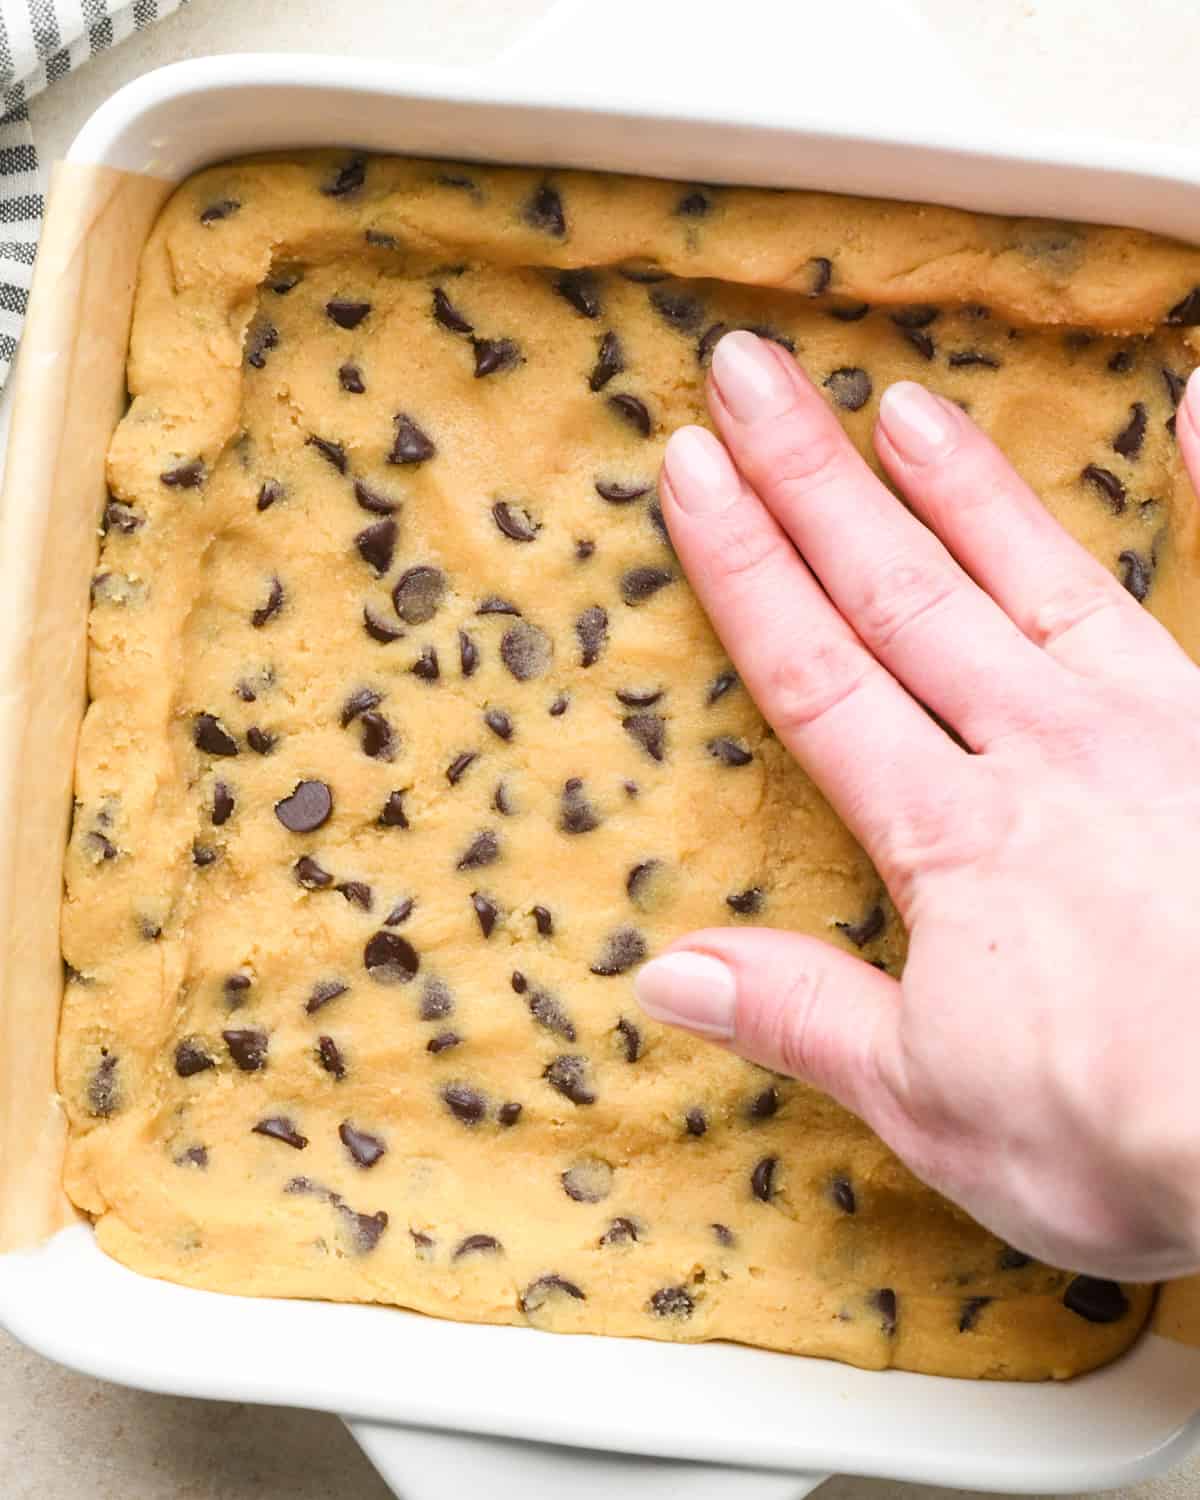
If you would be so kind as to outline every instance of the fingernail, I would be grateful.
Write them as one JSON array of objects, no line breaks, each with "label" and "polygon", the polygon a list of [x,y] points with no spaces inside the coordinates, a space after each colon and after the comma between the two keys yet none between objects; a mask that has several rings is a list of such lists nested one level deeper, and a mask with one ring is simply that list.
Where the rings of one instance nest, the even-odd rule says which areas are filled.
[{"label": "fingernail", "polygon": [[725,335],[716,345],[711,364],[712,375],[723,403],[736,420],[747,422],[781,414],[795,404],[795,393],[791,382],[767,343],[748,331],[738,330]]},{"label": "fingernail", "polygon": [[927,464],[947,455],[955,446],[959,430],[958,410],[912,381],[902,381],[888,386],[880,402],[879,419],[885,434],[903,458],[914,464]]},{"label": "fingernail", "polygon": [[720,960],[705,954],[682,951],[667,954],[644,965],[635,976],[635,991],[642,1009],[653,1018],[703,1036],[727,1040],[733,1038],[736,1006],[736,985],[731,970]]},{"label": "fingernail", "polygon": [[710,433],[701,428],[692,426],[679,429],[672,436],[665,451],[663,465],[672,494],[682,510],[693,515],[712,514],[729,508],[738,498],[740,487],[738,476],[721,443]]}]

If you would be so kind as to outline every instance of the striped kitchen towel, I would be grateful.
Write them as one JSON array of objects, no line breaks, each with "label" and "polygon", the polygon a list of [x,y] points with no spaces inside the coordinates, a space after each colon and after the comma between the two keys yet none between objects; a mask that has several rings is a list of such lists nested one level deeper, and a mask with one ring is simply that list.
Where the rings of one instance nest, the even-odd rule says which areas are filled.
[{"label": "striped kitchen towel", "polygon": [[0,122],[0,387],[7,379],[23,323],[44,209],[28,107],[28,100],[87,60],[184,5],[188,0],[0,0],[0,88],[4,92]]}]

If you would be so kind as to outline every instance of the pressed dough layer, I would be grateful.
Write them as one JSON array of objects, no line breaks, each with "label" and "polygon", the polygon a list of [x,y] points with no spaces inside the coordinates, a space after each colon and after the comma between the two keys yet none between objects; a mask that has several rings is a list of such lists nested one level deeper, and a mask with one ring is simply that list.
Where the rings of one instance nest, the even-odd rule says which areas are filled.
[{"label": "pressed dough layer", "polygon": [[877,1366],[1000,1378],[1064,1377],[1113,1357],[1138,1333],[1151,1297],[1027,1262],[913,1179],[870,1132],[819,1094],[643,1019],[630,992],[635,963],[693,926],[755,921],[813,933],[900,972],[905,936],[869,862],[747,701],[669,550],[653,490],[665,439],[679,423],[702,420],[705,364],[722,326],[756,326],[792,348],[866,454],[878,396],[890,380],[915,377],[964,405],[999,441],[1048,505],[1195,652],[1197,594],[1193,502],[1170,431],[1200,309],[1200,252],[1135,232],[994,218],[893,202],[328,154],[225,164],[185,182],[163,213],[143,256],[129,360],[130,407],[111,444],[109,504],[91,619],[90,702],[80,744],[63,935],[68,971],[59,1074],[72,1125],[66,1184],[110,1253],[143,1272],[221,1291],[386,1302],[449,1317],[681,1340],[724,1338]]}]

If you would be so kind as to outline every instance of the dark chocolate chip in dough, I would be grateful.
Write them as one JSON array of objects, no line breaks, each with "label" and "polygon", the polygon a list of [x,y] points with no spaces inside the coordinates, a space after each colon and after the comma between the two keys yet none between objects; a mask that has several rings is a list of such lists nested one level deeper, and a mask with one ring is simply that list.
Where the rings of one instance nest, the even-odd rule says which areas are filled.
[{"label": "dark chocolate chip in dough", "polygon": [[460,871],[486,867],[496,862],[500,857],[500,844],[495,831],[485,829],[476,834],[469,845],[456,862],[455,868]]},{"label": "dark chocolate chip in dough", "polygon": [[382,644],[388,644],[404,637],[405,632],[384,622],[371,610],[370,606],[364,606],[363,613],[363,623],[364,629],[370,638]]},{"label": "dark chocolate chip in dough", "polygon": [[410,897],[403,899],[392,908],[384,920],[384,926],[391,927],[400,925],[410,916],[415,905],[414,899]]},{"label": "dark chocolate chip in dough", "polygon": [[482,379],[512,366],[520,362],[520,350],[514,341],[507,338],[496,339],[472,338],[472,345],[474,356],[474,376],[478,379]]},{"label": "dark chocolate chip in dough", "polygon": [[360,1253],[368,1253],[375,1248],[390,1222],[386,1211],[379,1211],[374,1214],[357,1213],[342,1202],[337,1206],[347,1221],[352,1234],[355,1249]]},{"label": "dark chocolate chip in dough", "polygon": [[238,755],[237,743],[216,717],[208,713],[196,714],[193,724],[193,741],[195,746],[209,755],[229,757]]},{"label": "dark chocolate chip in dough", "polygon": [[339,1126],[338,1135],[353,1161],[362,1168],[372,1168],[386,1153],[387,1148],[384,1141],[378,1137],[358,1129],[347,1120]]},{"label": "dark chocolate chip in dough", "polygon": [[340,713],[340,726],[346,728],[357,717],[363,713],[378,706],[382,699],[382,693],[368,687],[364,687],[353,692],[345,701]]},{"label": "dark chocolate chip in dough", "polygon": [[659,540],[669,549],[673,551],[673,546],[661,507],[657,499],[653,499],[646,508],[645,512],[647,521]]},{"label": "dark chocolate chip in dough", "polygon": [[630,900],[637,904],[644,898],[656,874],[662,867],[662,862],[656,859],[650,859],[639,863],[631,868],[626,878],[625,887]]},{"label": "dark chocolate chip in dough", "polygon": [[534,541],[540,528],[540,523],[535,522],[524,508],[505,501],[498,501],[492,507],[492,517],[497,527],[503,535],[513,541],[521,543],[529,543]]},{"label": "dark chocolate chip in dough", "polygon": [[88,1114],[94,1118],[109,1118],[120,1108],[121,1094],[118,1077],[118,1057],[102,1048],[101,1057],[89,1080],[86,1092]]},{"label": "dark chocolate chip in dough", "polygon": [[447,582],[444,574],[437,568],[426,565],[419,565],[408,569],[400,576],[393,590],[393,602],[398,616],[410,625],[422,624],[431,620],[443,603],[447,589]]},{"label": "dark chocolate chip in dough", "polygon": [[229,217],[237,212],[242,206],[239,200],[231,198],[224,198],[213,202],[204,208],[199,215],[199,222],[206,226]]},{"label": "dark chocolate chip in dough", "polygon": [[474,332],[473,325],[454,305],[442,287],[435,287],[433,294],[433,317],[438,324],[449,331],[459,334],[470,335]]},{"label": "dark chocolate chip in dough", "polygon": [[464,751],[457,755],[446,769],[446,777],[450,785],[456,785],[470,766],[478,757],[478,751]]},{"label": "dark chocolate chip in dough", "polygon": [[1004,1246],[998,1258],[997,1264],[999,1270],[1006,1271],[1019,1270],[1029,1266],[1032,1262],[1032,1257],[1010,1246]]},{"label": "dark chocolate chip in dough", "polygon": [[795,354],[795,343],[791,338],[767,325],[760,324],[745,325],[746,330],[753,333],[757,336],[775,343],[790,353]]},{"label": "dark chocolate chip in dough", "polygon": [[751,1099],[747,1109],[747,1117],[753,1121],[759,1121],[773,1117],[778,1111],[780,1103],[778,1091],[774,1086],[770,1086]]},{"label": "dark chocolate chip in dough", "polygon": [[636,1063],[642,1055],[642,1034],[640,1028],[633,1022],[622,1016],[618,1021],[615,1029],[621,1040],[621,1044],[625,1060],[631,1064]]},{"label": "dark chocolate chip in dough", "polygon": [[[193,864],[198,867],[203,868],[212,864],[219,858],[219,851],[212,846],[204,844],[199,841],[194,841],[192,847],[192,854]],[[104,858],[113,857],[106,852]],[[100,835],[92,835],[94,839]]]},{"label": "dark chocolate chip in dough", "polygon": [[1121,480],[1110,470],[1094,464],[1089,464],[1082,470],[1081,479],[1096,488],[1105,498],[1114,514],[1122,514],[1126,505],[1126,489]]},{"label": "dark chocolate chip in dough", "polygon": [[697,331],[703,319],[703,308],[698,299],[686,293],[664,287],[657,287],[649,293],[650,304],[663,321],[680,333],[689,334]]},{"label": "dark chocolate chip in dough", "polygon": [[134,533],[144,525],[145,518],[129,506],[113,500],[107,506],[104,513],[104,528],[106,532],[116,530],[127,536]]},{"label": "dark chocolate chip in dough", "polygon": [[245,358],[247,364],[256,369],[265,369],[268,353],[279,345],[279,332],[275,324],[257,319],[250,327],[247,334]]},{"label": "dark chocolate chip in dough", "polygon": [[[572,1043],[576,1042],[577,1034],[575,1026],[557,998],[544,990],[536,990],[530,995],[527,1003],[531,1015],[535,1022],[544,1029]],[[518,976],[514,975],[514,987]]]},{"label": "dark chocolate chip in dough", "polygon": [[914,304],[892,314],[892,322],[899,328],[925,328],[939,317],[939,308],[928,304]]},{"label": "dark chocolate chip in dough", "polygon": [[635,607],[647,601],[660,590],[674,581],[674,575],[670,572],[654,566],[644,565],[629,569],[622,577],[620,586],[622,597],[627,606]]},{"label": "dark chocolate chip in dough", "polygon": [[540,1277],[526,1287],[518,1296],[518,1305],[521,1311],[528,1315],[539,1310],[552,1298],[558,1296],[566,1296],[578,1300],[585,1300],[585,1294],[576,1284],[556,1274],[548,1274]]},{"label": "dark chocolate chip in dough", "polygon": [[513,814],[513,807],[506,783],[503,780],[497,783],[491,802],[492,808],[502,815],[507,816]]},{"label": "dark chocolate chip in dough", "polygon": [[330,817],[333,807],[332,793],[328,785],[320,780],[305,780],[297,783],[292,793],[275,804],[275,813],[282,826],[294,833],[309,833],[322,826]]},{"label": "dark chocolate chip in dough", "polygon": [[439,173],[435,180],[439,185],[467,192],[475,196],[479,191],[476,181],[464,173],[447,173]]},{"label": "dark chocolate chip in dough", "polygon": [[387,459],[389,463],[399,465],[413,465],[422,463],[434,457],[437,450],[434,442],[408,413],[398,412],[393,419],[395,432],[393,444]]},{"label": "dark chocolate chip in dough", "polygon": [[470,897],[482,934],[485,939],[489,938],[495,926],[499,911],[495,903],[487,896],[479,892],[473,892]]},{"label": "dark chocolate chip in dough", "polygon": [[728,894],[725,899],[726,904],[735,914],[745,916],[758,914],[762,907],[764,893],[760,887],[748,887],[743,890]]},{"label": "dark chocolate chip in dough", "polygon": [[439,679],[440,671],[438,655],[435,646],[427,645],[422,650],[420,655],[410,668],[410,672],[419,679],[425,681],[435,681]]},{"label": "dark chocolate chip in dough", "polygon": [[256,753],[264,756],[271,753],[277,743],[277,737],[274,733],[264,730],[258,726],[252,726],[247,730],[246,737],[249,747]]},{"label": "dark chocolate chip in dough", "polygon": [[325,311],[330,320],[342,329],[351,330],[357,327],[372,310],[369,302],[354,301],[342,299],[331,299],[325,305]]},{"label": "dark chocolate chip in dough", "polygon": [[830,392],[837,405],[848,411],[859,411],[872,396],[873,387],[870,377],[866,371],[859,367],[844,366],[834,370],[824,381],[824,385]]},{"label": "dark chocolate chip in dough", "polygon": [[596,959],[590,966],[590,973],[600,976],[609,977],[624,973],[645,959],[647,952],[645,939],[637,929],[628,926],[617,928],[607,936]]},{"label": "dark chocolate chip in dough", "polygon": [[520,994],[524,994],[528,988],[528,982],[526,976],[520,971],[513,971],[511,978],[511,986],[515,993]]},{"label": "dark chocolate chip in dough", "polygon": [[552,914],[549,909],[541,905],[535,905],[532,909],[532,914],[534,918],[537,932],[541,936],[549,936],[553,934],[554,927]]},{"label": "dark chocolate chip in dough", "polygon": [[478,616],[499,615],[520,616],[522,612],[516,604],[509,600],[496,595],[489,595],[481,601],[475,612]]},{"label": "dark chocolate chip in dough", "polygon": [[410,982],[419,969],[420,961],[417,952],[407,940],[392,931],[384,929],[377,932],[368,940],[364,948],[364,964],[371,978],[381,984],[400,984]]},{"label": "dark chocolate chip in dough", "polygon": [[628,707],[645,708],[651,707],[662,699],[665,689],[657,688],[655,689],[617,689],[615,695],[619,702]]},{"label": "dark chocolate chip in dough", "polygon": [[522,216],[527,225],[561,239],[566,233],[567,226],[563,204],[559,192],[547,183],[541,183],[525,204],[522,211]]},{"label": "dark chocolate chip in dough", "polygon": [[341,444],[321,437],[315,434],[310,434],[306,440],[306,446],[312,446],[325,458],[327,462],[341,474],[345,474],[347,470],[347,459],[344,448]]},{"label": "dark chocolate chip in dough", "polygon": [[175,1164],[182,1167],[191,1166],[200,1169],[206,1169],[209,1163],[209,1156],[207,1148],[201,1144],[189,1148],[174,1158]]},{"label": "dark chocolate chip in dough", "polygon": [[674,211],[676,215],[686,217],[703,217],[707,215],[712,207],[712,203],[707,194],[697,189],[686,192],[677,202]]},{"label": "dark chocolate chip in dough", "polygon": [[898,1310],[897,1295],[893,1289],[885,1288],[876,1291],[870,1299],[871,1304],[880,1315],[882,1332],[888,1337],[895,1336],[898,1319]]},{"label": "dark chocolate chip in dough", "polygon": [[686,1134],[697,1139],[707,1133],[709,1123],[706,1111],[702,1107],[695,1106],[688,1109],[684,1118],[684,1123]]},{"label": "dark chocolate chip in dough", "polygon": [[1132,460],[1138,456],[1143,446],[1147,423],[1147,413],[1145,405],[1141,402],[1131,404],[1128,422],[1112,440],[1113,449],[1121,456]]},{"label": "dark chocolate chip in dough", "polygon": [[471,677],[479,665],[480,655],[477,644],[467,632],[460,629],[458,633],[460,668],[463,677]]},{"label": "dark chocolate chip in dough", "polygon": [[1116,1282],[1080,1275],[1070,1281],[1063,1295],[1063,1303],[1070,1310],[1085,1320],[1094,1324],[1109,1324],[1119,1321],[1129,1312],[1130,1304],[1122,1288]]},{"label": "dark chocolate chip in dough", "polygon": [[1174,326],[1200,326],[1200,286],[1194,288],[1168,311],[1164,322]]},{"label": "dark chocolate chip in dough", "polygon": [[361,155],[354,155],[344,165],[340,167],[332,178],[321,186],[320,191],[328,197],[343,197],[355,192],[364,185],[366,170],[366,158]]},{"label": "dark chocolate chip in dough", "polygon": [[617,267],[618,274],[630,282],[641,285],[653,284],[670,279],[670,273],[654,262],[643,260],[636,260],[627,262]]},{"label": "dark chocolate chip in dough", "polygon": [[580,665],[585,668],[598,661],[607,643],[608,631],[608,614],[602,605],[594,604],[583,610],[575,621],[575,632],[580,648]]},{"label": "dark chocolate chip in dough", "polygon": [[392,500],[369,486],[365,481],[359,479],[354,482],[354,496],[357,504],[363,509],[374,514],[389,515],[398,509],[401,502]]},{"label": "dark chocolate chip in dough", "polygon": [[189,489],[200,487],[204,482],[206,475],[205,467],[201,460],[197,459],[177,464],[159,475],[161,483],[170,488]]},{"label": "dark chocolate chip in dough", "polygon": [[912,327],[901,327],[900,332],[908,343],[926,360],[932,361],[935,354],[935,344],[931,335],[923,329]]},{"label": "dark chocolate chip in dough", "polygon": [[487,1113],[487,1100],[481,1092],[465,1084],[456,1082],[448,1084],[440,1091],[443,1101],[453,1116],[462,1123],[469,1125],[478,1124]]},{"label": "dark chocolate chip in dough", "polygon": [[237,972],[229,975],[223,981],[222,990],[224,1001],[230,1011],[240,1008],[245,1002],[245,993],[251,986],[251,977],[244,973]]},{"label": "dark chocolate chip in dough", "polygon": [[313,857],[306,855],[299,858],[293,868],[296,880],[303,888],[313,891],[330,887],[333,883],[334,876],[323,869]]},{"label": "dark chocolate chip in dough", "polygon": [[581,778],[570,778],[564,785],[560,801],[560,816],[558,825],[561,831],[570,834],[583,834],[594,830],[600,826],[600,818],[587,797]]},{"label": "dark chocolate chip in dough", "polygon": [[736,1243],[736,1237],[728,1227],[719,1223],[712,1223],[710,1227],[718,1244],[725,1248],[733,1248]]},{"label": "dark chocolate chip in dough", "polygon": [[381,827],[393,827],[405,829],[409,827],[409,822],[403,807],[403,799],[404,793],[400,791],[392,791],[389,795],[380,814],[378,822]]},{"label": "dark chocolate chip in dough", "polygon": [[647,712],[639,712],[622,718],[622,727],[631,738],[656,762],[662,762],[665,756],[666,734],[666,721],[659,715]]},{"label": "dark chocolate chip in dough", "polygon": [[514,730],[511,718],[504,710],[497,708],[490,708],[485,711],[483,716],[485,724],[497,737],[504,741],[512,740]]},{"label": "dark chocolate chip in dough", "polygon": [[386,717],[372,709],[361,716],[361,747],[364,754],[371,758],[390,760],[395,753],[395,738],[390,724]]},{"label": "dark chocolate chip in dough", "polygon": [[732,738],[721,736],[708,741],[706,748],[709,754],[727,767],[736,768],[749,764],[753,757],[750,750]]},{"label": "dark chocolate chip in dough", "polygon": [[294,1149],[306,1149],[309,1140],[298,1132],[293,1121],[287,1116],[275,1116],[262,1119],[252,1127],[252,1133],[256,1133],[285,1144]]},{"label": "dark chocolate chip in dough", "polygon": [[459,1033],[447,1030],[437,1034],[426,1043],[426,1051],[433,1055],[438,1055],[444,1051],[451,1050],[461,1044],[463,1039]]},{"label": "dark chocolate chip in dough", "polygon": [[625,370],[626,363],[623,345],[615,332],[609,331],[603,335],[598,348],[597,358],[588,378],[589,389],[594,393],[602,390],[613,377]]},{"label": "dark chocolate chip in dough", "polygon": [[661,1288],[653,1293],[649,1301],[649,1308],[653,1315],[660,1318],[683,1320],[690,1318],[694,1310],[694,1300],[684,1286],[669,1286]]},{"label": "dark chocolate chip in dough", "polygon": [[706,694],[705,701],[707,706],[712,706],[736,686],[740,680],[736,672],[731,668],[722,671],[710,682]]},{"label": "dark chocolate chip in dough", "polygon": [[1113,353],[1107,362],[1106,367],[1110,372],[1117,374],[1126,374],[1133,368],[1135,361],[1133,349],[1123,348]]},{"label": "dark chocolate chip in dough", "polygon": [[519,681],[527,681],[542,675],[548,668],[552,653],[550,638],[539,627],[522,619],[513,624],[503,635],[500,647],[501,659],[511,675]]},{"label": "dark chocolate chip in dough", "polygon": [[307,1014],[314,1014],[333,1000],[348,992],[348,985],[340,980],[322,980],[315,984],[305,1003],[304,1009]]},{"label": "dark chocolate chip in dough", "polygon": [[336,887],[337,891],[342,894],[347,903],[369,913],[373,908],[373,891],[370,885],[361,881],[351,880],[340,882]]},{"label": "dark chocolate chip in dough", "polygon": [[352,362],[347,361],[340,365],[338,371],[338,377],[340,388],[345,392],[351,394],[363,394],[367,391],[360,366]]},{"label": "dark chocolate chip in dough", "polygon": [[641,436],[648,439],[652,430],[652,419],[648,408],[641,399],[629,393],[620,393],[607,398],[607,405]]},{"label": "dark chocolate chip in dough", "polygon": [[602,1201],[610,1195],[612,1187],[613,1171],[608,1163],[594,1158],[590,1158],[577,1163],[562,1173],[560,1179],[566,1195],[574,1201],[592,1204]]},{"label": "dark chocolate chip in dough", "polygon": [[638,1233],[636,1224],[630,1219],[625,1217],[618,1217],[613,1220],[597,1242],[602,1246],[608,1246],[638,1241]]},{"label": "dark chocolate chip in dough", "polygon": [[554,290],[585,318],[596,319],[602,312],[597,278],[594,272],[585,269],[561,271],[554,283]]},{"label": "dark chocolate chip in dough", "polygon": [[869,313],[871,304],[864,302],[846,304],[828,309],[829,316],[841,322],[852,322],[859,321]]},{"label": "dark chocolate chip in dough", "polygon": [[1181,401],[1187,384],[1186,378],[1180,375],[1168,367],[1162,366],[1161,373],[1168,397],[1172,406],[1177,408]]},{"label": "dark chocolate chip in dough", "polygon": [[281,580],[276,575],[271,581],[267,599],[263,605],[253,610],[251,616],[251,625],[256,628],[262,628],[281,611],[285,600],[285,594]]},{"label": "dark chocolate chip in dough", "polygon": [[578,561],[585,561],[593,555],[595,550],[595,541],[588,539],[577,539],[575,545],[575,554]]},{"label": "dark chocolate chip in dough", "polygon": [[497,1254],[503,1253],[503,1247],[500,1241],[493,1236],[481,1233],[477,1233],[465,1237],[455,1248],[451,1257],[453,1262],[469,1255],[482,1253]]},{"label": "dark chocolate chip in dough", "polygon": [[579,1107],[596,1103],[596,1096],[589,1084],[587,1060],[580,1055],[559,1055],[544,1070],[542,1075],[552,1088]]},{"label": "dark chocolate chip in dough", "polygon": [[594,485],[597,493],[610,504],[622,505],[630,503],[649,493],[653,487],[650,482],[636,482],[628,483],[597,478]]},{"label": "dark chocolate chip in dough", "polygon": [[818,256],[809,258],[805,268],[809,276],[809,286],[805,289],[807,295],[814,297],[819,296],[826,292],[831,284],[833,268],[832,261],[826,257]]},{"label": "dark chocolate chip in dough", "polygon": [[430,976],[423,986],[419,1010],[420,1019],[426,1021],[444,1019],[452,1013],[454,1008],[453,996],[447,984],[442,979]]},{"label": "dark chocolate chip in dough", "polygon": [[697,358],[701,366],[706,366],[709,362],[716,345],[729,329],[729,325],[724,322],[715,322],[704,331],[697,344]]},{"label": "dark chocolate chip in dough", "polygon": [[183,1078],[187,1078],[216,1067],[215,1060],[197,1039],[184,1039],[177,1044],[174,1060],[176,1073]]},{"label": "dark chocolate chip in dough", "polygon": [[1127,549],[1120,552],[1118,560],[1121,570],[1121,580],[1125,588],[1140,602],[1144,602],[1150,590],[1153,579],[1154,564],[1152,559],[1132,549]]},{"label": "dark chocolate chip in dough", "polygon": [[224,781],[218,781],[214,784],[211,817],[212,823],[217,826],[225,825],[235,809],[235,799],[232,789]]},{"label": "dark chocolate chip in dough", "polygon": [[391,568],[398,534],[397,522],[389,516],[371,524],[355,535],[354,544],[360,556],[374,571],[377,576],[382,576]]},{"label": "dark chocolate chip in dough", "polygon": [[752,1170],[750,1183],[753,1196],[763,1202],[770,1202],[775,1193],[775,1178],[779,1163],[779,1158],[775,1156],[766,1156],[759,1160]]},{"label": "dark chocolate chip in dough", "polygon": [[953,369],[977,367],[998,370],[1001,366],[1000,360],[994,356],[985,352],[977,350],[950,351],[947,358],[948,366]]},{"label": "dark chocolate chip in dough", "polygon": [[266,1066],[268,1047],[268,1038],[265,1032],[255,1029],[232,1029],[221,1032],[231,1057],[238,1069],[248,1072],[260,1071]]},{"label": "dark chocolate chip in dough", "polygon": [[958,1323],[958,1332],[963,1333],[975,1331],[981,1312],[993,1301],[991,1297],[982,1296],[964,1299],[961,1305]]},{"label": "dark chocolate chip in dough", "polygon": [[303,279],[301,272],[295,267],[278,269],[266,279],[265,285],[276,295],[281,296],[285,295],[295,288]]},{"label": "dark chocolate chip in dough", "polygon": [[830,1196],[835,1205],[843,1212],[848,1215],[856,1215],[857,1207],[857,1197],[853,1186],[849,1178],[843,1175],[837,1175],[832,1178],[830,1185]]},{"label": "dark chocolate chip in dough", "polygon": [[106,861],[116,859],[119,852],[115,844],[99,831],[93,830],[86,835],[87,846],[94,856]]},{"label": "dark chocolate chip in dough", "polygon": [[332,1037],[317,1037],[317,1060],[327,1073],[332,1074],[339,1083],[347,1076],[347,1063],[338,1044]]},{"label": "dark chocolate chip in dough", "polygon": [[875,903],[857,923],[839,922],[834,924],[855,946],[861,949],[880,935],[884,930],[886,923],[886,916],[882,903]]}]

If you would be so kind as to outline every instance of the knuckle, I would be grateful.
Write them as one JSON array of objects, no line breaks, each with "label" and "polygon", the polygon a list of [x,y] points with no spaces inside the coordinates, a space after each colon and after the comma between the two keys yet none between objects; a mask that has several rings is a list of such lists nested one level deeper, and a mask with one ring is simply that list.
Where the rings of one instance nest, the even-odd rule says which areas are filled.
[{"label": "knuckle", "polygon": [[899,907],[911,909],[912,892],[919,879],[943,871],[966,868],[981,860],[1005,841],[1015,819],[1004,798],[980,786],[974,796],[965,799],[950,792],[940,795],[930,789],[907,805],[892,812],[874,842],[876,862]]},{"label": "knuckle", "polygon": [[876,568],[865,584],[859,601],[850,611],[855,627],[874,650],[886,649],[916,622],[948,601],[957,591],[957,584],[947,569],[935,563],[907,556],[900,556],[891,559]]},{"label": "knuckle", "polygon": [[835,420],[823,410],[815,414],[789,418],[780,424],[764,447],[762,466],[773,492],[784,501],[801,499],[807,494],[836,480],[843,473],[848,449],[848,440]]},{"label": "knuckle", "polygon": [[[792,560],[790,546],[774,526],[759,523],[753,515],[734,515],[724,526],[709,559],[710,573],[715,579],[733,581],[749,575],[756,575]],[[739,505],[735,511],[744,511],[749,508]]]},{"label": "knuckle", "polygon": [[820,1044],[816,1021],[824,988],[822,971],[818,968],[798,967],[793,969],[762,998],[758,1018],[758,1031],[763,1054],[777,1060],[780,1070],[800,1079],[811,1080],[816,1076],[820,1065]]},{"label": "knuckle", "polygon": [[1105,583],[1086,579],[1068,581],[1058,585],[1032,608],[1027,625],[1027,633],[1038,646],[1048,649],[1081,624],[1103,612],[1117,607],[1119,599]]},{"label": "knuckle", "polygon": [[762,691],[762,699],[774,728],[785,740],[808,729],[861,688],[872,671],[872,664],[857,643],[839,636],[832,636],[806,647],[802,652],[786,652],[776,658],[768,669]]}]

